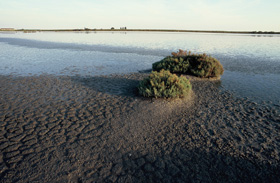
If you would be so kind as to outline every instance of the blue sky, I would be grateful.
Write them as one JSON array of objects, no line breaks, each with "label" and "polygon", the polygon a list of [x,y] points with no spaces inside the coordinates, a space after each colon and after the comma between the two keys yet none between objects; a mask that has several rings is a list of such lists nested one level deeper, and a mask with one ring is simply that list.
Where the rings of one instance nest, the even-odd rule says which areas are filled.
[{"label": "blue sky", "polygon": [[125,26],[129,28],[171,29],[207,30],[264,31],[280,31],[280,0],[0,0],[0,27],[26,28],[39,28],[43,29],[52,28],[56,29],[69,28],[109,28],[113,27],[117,28]]}]

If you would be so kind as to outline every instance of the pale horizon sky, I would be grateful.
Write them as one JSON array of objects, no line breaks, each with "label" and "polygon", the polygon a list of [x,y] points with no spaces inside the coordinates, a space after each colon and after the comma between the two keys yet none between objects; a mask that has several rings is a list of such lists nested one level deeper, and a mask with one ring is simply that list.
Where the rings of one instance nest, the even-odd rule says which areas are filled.
[{"label": "pale horizon sky", "polygon": [[280,31],[280,1],[278,0],[188,0],[100,0],[19,0],[0,0],[0,28],[33,29],[54,29],[91,28],[101,28],[105,29],[113,27],[117,28],[124,27],[135,29],[176,29],[199,30],[263,31]]}]

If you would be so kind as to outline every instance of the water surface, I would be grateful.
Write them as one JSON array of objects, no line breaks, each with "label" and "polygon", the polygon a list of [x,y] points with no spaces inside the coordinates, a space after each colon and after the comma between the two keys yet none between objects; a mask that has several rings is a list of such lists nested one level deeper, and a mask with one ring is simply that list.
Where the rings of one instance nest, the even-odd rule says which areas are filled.
[{"label": "water surface", "polygon": [[5,75],[22,76],[46,74],[61,75],[73,75],[90,76],[128,73],[151,69],[151,65],[156,61],[160,60],[174,51],[181,49],[187,49],[197,53],[207,53],[219,59],[225,68],[225,72],[221,80],[221,87],[236,93],[238,96],[251,98],[257,101],[261,101],[265,100],[279,105],[280,87],[280,35],[221,34],[197,33],[139,32],[91,32],[87,33],[67,32],[7,33],[0,33],[0,34],[0,74]]}]

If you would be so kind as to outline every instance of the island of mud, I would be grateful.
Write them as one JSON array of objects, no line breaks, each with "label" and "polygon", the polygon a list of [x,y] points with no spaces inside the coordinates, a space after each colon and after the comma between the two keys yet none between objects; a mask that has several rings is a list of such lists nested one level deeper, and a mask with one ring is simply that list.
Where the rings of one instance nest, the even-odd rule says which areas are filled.
[{"label": "island of mud", "polygon": [[87,77],[79,77],[43,75],[26,77],[0,76],[0,182],[153,182],[280,182],[280,167],[279,162],[280,140],[279,132],[280,126],[279,105],[270,105],[266,103],[256,103],[247,99],[235,97],[231,92],[220,89],[220,80],[207,81],[191,79],[193,93],[190,99],[162,100],[156,100],[146,99],[137,95],[137,88],[139,81],[148,76],[148,73],[132,73],[134,74]]}]

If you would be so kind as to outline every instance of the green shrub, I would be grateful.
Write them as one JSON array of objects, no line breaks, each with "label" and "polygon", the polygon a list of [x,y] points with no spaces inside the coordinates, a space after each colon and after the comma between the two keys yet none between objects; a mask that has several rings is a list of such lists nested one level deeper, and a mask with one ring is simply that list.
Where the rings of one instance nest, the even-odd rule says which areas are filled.
[{"label": "green shrub", "polygon": [[148,77],[141,81],[138,87],[139,91],[139,94],[145,97],[166,98],[177,98],[186,96],[191,89],[191,85],[189,81],[184,77],[179,77],[174,74],[169,73],[171,72],[164,70],[159,71],[161,72],[153,71]]},{"label": "green shrub", "polygon": [[179,52],[175,53],[174,51],[171,56],[166,57],[162,60],[153,64],[152,66],[154,71],[159,71],[163,69],[168,70],[173,73],[190,74],[203,78],[218,77],[223,74],[223,67],[220,62],[216,59],[212,57],[205,54],[193,54],[190,52],[179,50]]},{"label": "green shrub", "polygon": [[173,73],[187,73],[189,69],[189,61],[187,60],[185,60],[181,57],[173,57],[170,56],[166,57],[162,60],[153,64],[152,66],[154,71],[159,71],[163,69],[166,70],[168,70]]}]

